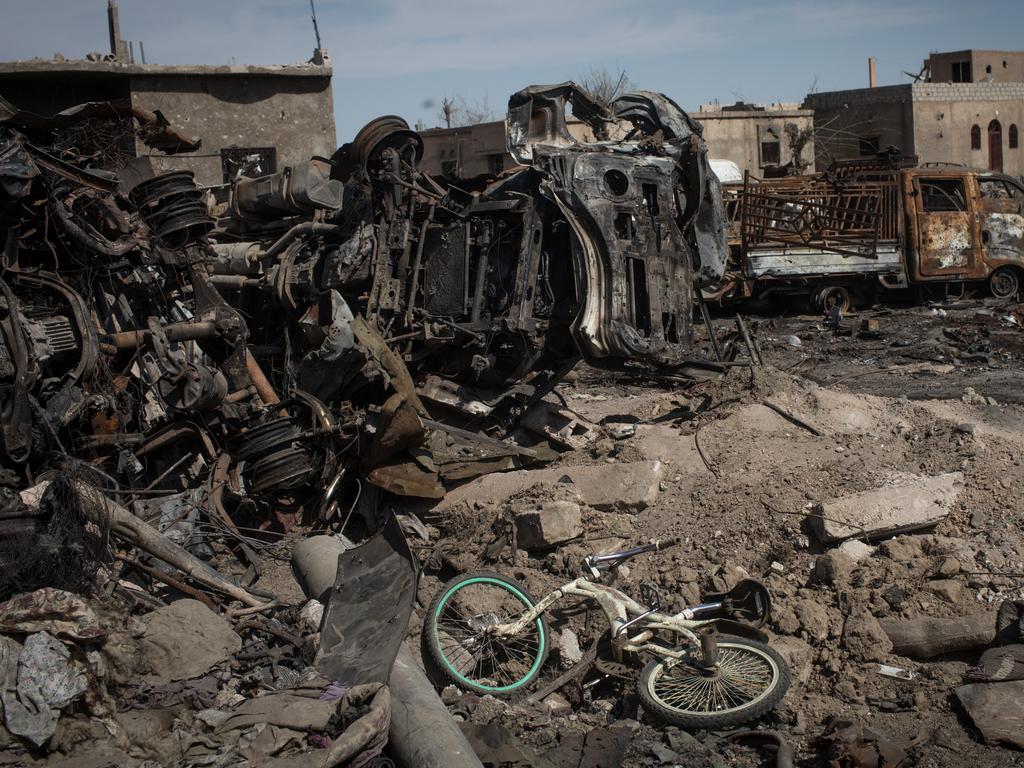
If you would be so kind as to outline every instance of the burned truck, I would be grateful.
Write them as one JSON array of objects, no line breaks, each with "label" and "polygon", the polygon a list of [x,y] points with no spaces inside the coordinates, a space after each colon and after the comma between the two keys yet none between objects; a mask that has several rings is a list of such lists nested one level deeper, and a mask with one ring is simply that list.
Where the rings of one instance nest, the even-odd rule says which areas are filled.
[{"label": "burned truck", "polygon": [[854,305],[865,305],[887,292],[914,289],[920,297],[929,292],[960,295],[966,288],[986,287],[998,299],[1013,299],[1024,285],[1024,185],[1017,179],[1001,174],[956,166],[918,165],[915,158],[902,158],[898,153],[884,152],[873,158],[837,161],[820,175],[758,180],[748,175],[743,184],[725,190],[732,255],[726,279],[710,295],[716,298],[763,298],[775,295],[806,295],[816,310],[845,310]]}]

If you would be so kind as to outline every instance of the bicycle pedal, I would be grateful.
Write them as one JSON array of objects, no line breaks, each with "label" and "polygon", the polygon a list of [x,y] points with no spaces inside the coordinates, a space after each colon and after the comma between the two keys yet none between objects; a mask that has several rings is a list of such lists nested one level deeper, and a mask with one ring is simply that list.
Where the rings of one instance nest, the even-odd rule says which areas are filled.
[{"label": "bicycle pedal", "polygon": [[595,666],[600,673],[610,676],[627,679],[631,678],[635,676],[635,671],[628,665],[623,663],[607,660],[599,659],[595,661]]}]

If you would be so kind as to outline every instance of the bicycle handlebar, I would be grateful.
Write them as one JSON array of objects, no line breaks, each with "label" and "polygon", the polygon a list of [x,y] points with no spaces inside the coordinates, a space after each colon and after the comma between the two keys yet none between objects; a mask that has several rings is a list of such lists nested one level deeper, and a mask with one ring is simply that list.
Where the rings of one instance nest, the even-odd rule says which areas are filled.
[{"label": "bicycle handlebar", "polygon": [[615,567],[629,559],[643,553],[654,551],[661,551],[677,545],[682,542],[679,536],[663,540],[655,540],[648,543],[619,552],[601,555],[591,554],[584,559],[584,565],[595,577],[601,570],[608,570]]}]

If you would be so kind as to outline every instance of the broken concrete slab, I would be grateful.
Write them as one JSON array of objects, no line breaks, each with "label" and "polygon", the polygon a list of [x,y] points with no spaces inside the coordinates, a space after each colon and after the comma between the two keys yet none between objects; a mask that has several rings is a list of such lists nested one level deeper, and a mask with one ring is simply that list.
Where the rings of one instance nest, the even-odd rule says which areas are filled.
[{"label": "broken concrete slab", "polygon": [[1024,728],[1020,727],[1024,719],[1024,681],[1011,681],[1007,682],[970,684],[956,688],[956,695],[965,710],[981,733],[985,741],[990,744],[1006,744],[1024,749]]},{"label": "broken concrete slab", "polygon": [[581,505],[566,501],[551,501],[540,504],[533,508],[517,513],[515,520],[517,545],[525,550],[547,549],[580,536],[583,532]]},{"label": "broken concrete slab", "polygon": [[564,483],[575,491],[581,503],[599,510],[639,511],[655,503],[659,494],[659,486],[664,474],[664,465],[659,461],[623,463],[525,470],[487,475],[453,489],[432,508],[435,513],[442,513],[465,504],[474,503],[497,505],[535,485],[550,486]]},{"label": "broken concrete slab", "polygon": [[811,523],[820,539],[825,542],[834,542],[853,537],[881,538],[902,532],[934,526],[947,516],[963,488],[963,475],[960,471],[934,476],[926,476],[903,473],[893,473],[888,483],[884,486],[812,505]]},{"label": "broken concrete slab", "polygon": [[946,654],[969,650],[991,644],[996,637],[996,621],[994,612],[985,612],[956,618],[919,617],[911,619],[881,619],[881,626],[892,645],[894,653],[913,658],[927,659]]},{"label": "broken concrete slab", "polygon": [[531,406],[519,420],[519,425],[528,430],[547,438],[557,445],[568,449],[581,450],[592,444],[601,434],[601,428],[568,408],[561,408],[554,404],[546,401],[539,401]]},{"label": "broken concrete slab", "polygon": [[696,449],[693,436],[682,434],[677,428],[666,425],[658,424],[654,425],[640,425],[636,427],[633,443],[644,457],[650,460],[656,460],[666,464],[671,464],[676,471],[691,472],[695,474],[710,474]]}]

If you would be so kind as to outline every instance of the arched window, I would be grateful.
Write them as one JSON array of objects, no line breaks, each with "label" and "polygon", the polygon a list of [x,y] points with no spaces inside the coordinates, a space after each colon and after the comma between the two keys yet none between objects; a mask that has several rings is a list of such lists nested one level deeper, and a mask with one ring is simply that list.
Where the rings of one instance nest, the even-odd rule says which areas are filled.
[{"label": "arched window", "polygon": [[1002,149],[1002,136],[1001,125],[998,120],[993,120],[989,123],[988,130],[989,158],[989,170],[996,172],[1002,172],[1003,168]]},{"label": "arched window", "polygon": [[1017,149],[1019,146],[1019,139],[1018,128],[1016,124],[1012,124],[1009,126],[1008,137],[1008,147],[1011,149]]},{"label": "arched window", "polygon": [[981,150],[981,131],[979,126],[975,124],[971,128],[970,134],[971,150]]}]

